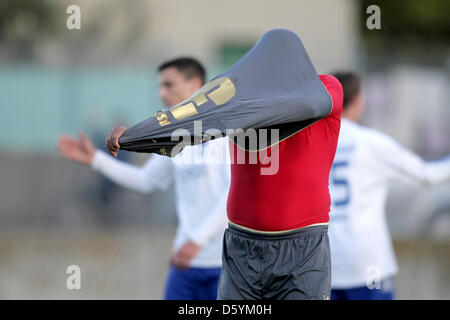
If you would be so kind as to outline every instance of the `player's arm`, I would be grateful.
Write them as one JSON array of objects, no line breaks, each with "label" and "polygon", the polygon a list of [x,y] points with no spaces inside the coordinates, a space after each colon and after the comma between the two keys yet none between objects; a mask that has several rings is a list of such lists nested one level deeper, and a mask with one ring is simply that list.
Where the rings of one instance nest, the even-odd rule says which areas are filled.
[{"label": "player's arm", "polygon": [[208,145],[207,148],[215,148],[216,153],[213,160],[219,160],[218,154],[227,157],[225,164],[212,164],[208,165],[208,179],[211,180],[216,198],[215,206],[211,207],[209,214],[204,218],[202,222],[189,231],[188,238],[189,240],[176,252],[172,258],[172,263],[178,267],[185,268],[189,267],[192,259],[197,255],[201,248],[211,241],[211,238],[224,230],[228,221],[226,212],[227,198],[230,185],[230,177],[231,175],[229,161],[228,139],[221,139],[216,141],[213,145]]},{"label": "player's arm", "polygon": [[147,193],[152,191],[157,188],[164,189],[169,185],[172,179],[171,163],[169,158],[155,157],[149,161],[142,167],[135,166],[115,159],[103,152],[97,149],[86,135],[80,131],[78,140],[67,135],[63,135],[58,139],[57,148],[61,156],[72,161],[90,166],[115,182],[130,189],[143,193]]},{"label": "player's arm", "polygon": [[[209,179],[211,179],[214,186],[214,190],[218,200],[212,208],[208,216],[198,225],[194,228],[190,234],[190,239],[198,245],[202,246],[209,242],[211,238],[219,232],[224,229],[228,221],[226,211],[227,201],[227,197],[231,181],[231,171],[229,163],[224,164],[210,165],[208,166],[209,173]],[[215,147],[217,148],[222,147],[227,156],[229,157],[228,145],[229,141],[225,138],[217,141]]]},{"label": "player's arm", "polygon": [[194,229],[190,231],[189,239],[174,255],[172,258],[172,262],[178,267],[185,268],[189,267],[191,260],[195,257],[202,247],[206,245],[211,239],[215,235],[224,230],[227,224],[226,206],[228,190],[224,190],[224,192],[220,199],[211,210],[210,214]]},{"label": "player's arm", "polygon": [[94,156],[91,167],[95,170],[101,173],[114,182],[128,189],[142,193],[149,193],[157,189],[166,190],[173,179],[172,164],[171,159],[156,155],[149,159],[146,164],[140,167],[115,159],[103,151],[97,150]]},{"label": "player's arm", "polygon": [[372,142],[374,146],[374,157],[378,160],[383,169],[383,173],[389,178],[400,181],[417,183],[425,185],[435,185],[446,181],[450,179],[450,156],[436,161],[425,161],[420,157],[399,144],[391,138],[385,135],[377,133]]},{"label": "player's arm", "polygon": [[211,208],[211,213],[204,219],[202,223],[195,228],[190,235],[190,239],[199,246],[203,246],[207,244],[211,238],[221,230],[224,230],[227,224],[228,220],[227,218],[226,207],[228,190],[224,190],[224,194],[223,198],[218,201],[214,208]]}]

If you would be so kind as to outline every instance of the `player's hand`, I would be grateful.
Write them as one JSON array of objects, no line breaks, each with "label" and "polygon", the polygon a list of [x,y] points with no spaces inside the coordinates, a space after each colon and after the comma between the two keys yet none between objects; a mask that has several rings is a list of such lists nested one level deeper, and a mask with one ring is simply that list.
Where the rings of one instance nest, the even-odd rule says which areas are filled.
[{"label": "player's hand", "polygon": [[80,163],[89,165],[91,164],[96,151],[95,147],[89,139],[83,132],[79,131],[78,133],[79,137],[79,141],[73,138],[66,135],[62,135],[58,140],[57,144],[57,148],[61,156],[67,159]]},{"label": "player's hand", "polygon": [[191,241],[189,241],[180,248],[175,254],[172,258],[171,262],[178,268],[188,268],[190,265],[191,260],[197,255],[201,247],[195,243]]},{"label": "player's hand", "polygon": [[120,148],[119,142],[118,141],[121,136],[122,136],[126,129],[126,127],[116,126],[109,133],[107,137],[105,145],[109,152],[109,153],[115,157],[117,157],[118,152]]}]

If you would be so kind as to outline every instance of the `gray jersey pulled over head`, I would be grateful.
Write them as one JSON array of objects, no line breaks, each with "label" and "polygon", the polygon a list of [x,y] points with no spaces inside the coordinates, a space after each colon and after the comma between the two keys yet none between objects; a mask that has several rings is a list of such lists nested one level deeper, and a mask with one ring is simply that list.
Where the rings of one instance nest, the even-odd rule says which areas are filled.
[{"label": "gray jersey pulled over head", "polygon": [[[300,39],[295,33],[284,29],[274,29],[264,34],[251,50],[250,50],[230,68],[207,83],[188,99],[177,105],[160,111],[150,118],[126,130],[119,142],[122,149],[131,151],[156,153],[174,156],[170,151],[179,141],[172,141],[173,134],[190,136],[189,142],[197,144],[204,141],[206,137],[218,134],[224,135],[239,129],[279,129],[279,135],[281,139],[298,131],[327,115],[332,110],[332,101],[320,80]],[[198,128],[198,121],[201,121],[201,128]]]}]

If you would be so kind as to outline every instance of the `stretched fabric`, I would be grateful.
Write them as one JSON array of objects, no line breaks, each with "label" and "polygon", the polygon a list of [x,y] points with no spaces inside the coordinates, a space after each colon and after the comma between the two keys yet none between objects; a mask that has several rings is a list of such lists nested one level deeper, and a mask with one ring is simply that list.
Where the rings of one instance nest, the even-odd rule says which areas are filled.
[{"label": "stretched fabric", "polygon": [[[250,51],[230,68],[207,83],[188,99],[175,106],[159,111],[149,118],[127,129],[119,140],[120,148],[128,151],[155,153],[173,156],[182,149],[175,150],[174,147],[179,143],[179,139],[173,139],[172,135],[188,137],[185,141],[195,144],[201,143],[219,134],[238,137],[237,129],[279,129],[279,140],[286,138],[329,114],[332,109],[332,100],[321,82],[299,37],[291,31],[283,29],[274,29],[264,34]],[[250,151],[273,143],[259,141],[257,145],[252,147],[247,143],[240,146]]]}]

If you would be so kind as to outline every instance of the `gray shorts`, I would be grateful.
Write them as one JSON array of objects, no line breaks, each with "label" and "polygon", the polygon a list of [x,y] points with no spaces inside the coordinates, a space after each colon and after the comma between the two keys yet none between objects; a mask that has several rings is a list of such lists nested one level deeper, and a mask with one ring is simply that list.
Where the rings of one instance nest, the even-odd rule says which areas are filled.
[{"label": "gray shorts", "polygon": [[218,300],[239,300],[274,299],[294,300],[315,299],[330,299],[331,272],[330,251],[327,225],[320,225],[300,229],[281,234],[263,234],[245,230],[230,224],[225,232],[223,244],[223,263],[222,272],[219,280],[218,295]]}]

